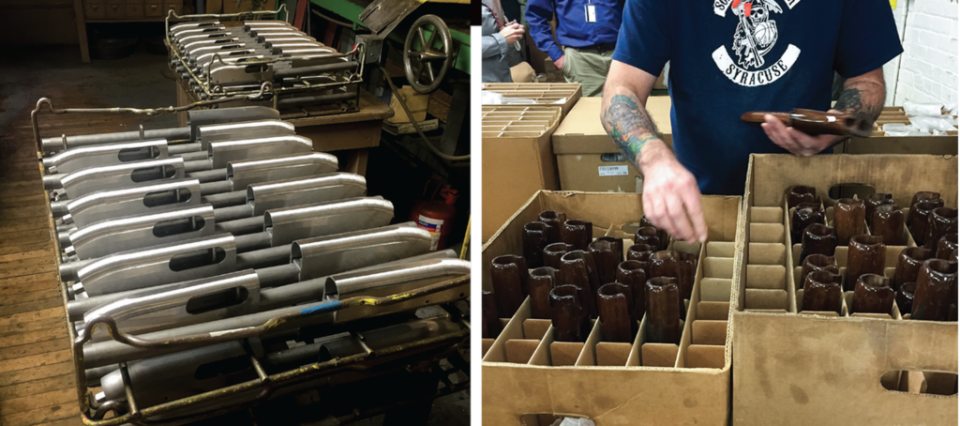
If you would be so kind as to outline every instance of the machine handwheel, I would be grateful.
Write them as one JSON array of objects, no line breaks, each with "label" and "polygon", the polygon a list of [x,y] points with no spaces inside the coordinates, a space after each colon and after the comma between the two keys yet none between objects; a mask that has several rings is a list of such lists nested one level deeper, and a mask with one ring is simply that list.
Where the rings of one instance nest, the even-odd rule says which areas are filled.
[{"label": "machine handwheel", "polygon": [[[454,60],[452,39],[449,29],[441,18],[435,15],[424,15],[414,22],[405,40],[403,58],[405,74],[411,85],[418,93],[426,94],[436,90]],[[414,41],[418,42],[419,51],[414,49]],[[435,47],[439,33],[440,47]],[[425,35],[428,30],[431,33],[428,40]]]}]

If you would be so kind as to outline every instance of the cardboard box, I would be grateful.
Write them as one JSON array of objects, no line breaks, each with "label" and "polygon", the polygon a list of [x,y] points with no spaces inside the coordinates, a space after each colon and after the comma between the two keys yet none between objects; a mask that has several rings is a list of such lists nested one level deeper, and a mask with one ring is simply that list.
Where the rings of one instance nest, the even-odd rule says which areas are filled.
[{"label": "cardboard box", "polygon": [[482,114],[482,150],[483,162],[482,173],[483,213],[482,241],[487,241],[520,206],[540,189],[557,189],[556,164],[549,139],[559,123],[561,112],[560,107],[530,106],[484,106]]},{"label": "cardboard box", "polygon": [[918,154],[941,155],[958,155],[958,137],[955,132],[944,136],[890,136],[883,132],[882,125],[888,123],[897,123],[910,124],[909,120],[901,106],[891,106],[883,108],[880,116],[874,124],[874,130],[869,138],[853,138],[843,143],[841,148],[835,150],[836,153],[859,154]]},{"label": "cardboard box", "polygon": [[853,138],[843,143],[841,149],[834,150],[836,153],[857,154],[917,154],[940,155],[958,155],[958,136],[930,136],[884,136],[864,138]]},{"label": "cardboard box", "polygon": [[[601,98],[594,97],[580,99],[552,136],[553,150],[556,155],[560,181],[560,188],[564,190],[622,192],[640,193],[642,189],[642,174],[630,164],[603,127],[601,120]],[[671,102],[669,96],[650,96],[647,101],[646,108],[665,142],[672,147],[672,131],[670,117]]]},{"label": "cardboard box", "polygon": [[[550,320],[531,319],[529,297],[495,340],[484,344],[488,349],[482,363],[483,425],[548,425],[558,415],[590,418],[599,426],[647,424],[668,425],[727,425],[729,415],[732,329],[728,320],[739,277],[744,229],[740,214],[741,197],[704,196],[702,201],[710,237],[706,244],[687,245],[675,241],[672,248],[699,254],[697,274],[680,345],[645,343],[645,319],[641,320],[640,331],[632,344],[602,342],[597,321],[585,343],[554,342]],[[492,289],[488,268],[492,259],[501,255],[522,253],[522,228],[545,210],[563,211],[567,217],[592,221],[595,236],[609,235],[626,239],[624,249],[629,248],[636,223],[642,214],[640,194],[627,194],[540,191],[523,206],[482,249],[483,288]]]},{"label": "cardboard box", "polygon": [[[802,290],[797,291],[800,244],[792,244],[789,231],[790,219],[783,193],[788,187],[800,184],[815,187],[827,207],[835,204],[828,191],[835,185],[853,183],[871,185],[876,191],[892,193],[895,203],[906,207],[917,190],[938,190],[948,207],[957,207],[957,157],[909,155],[835,155],[804,158],[787,155],[751,155],[748,172],[743,215],[747,220],[744,271],[734,311],[734,334],[733,422],[737,425],[915,425],[954,424],[957,420],[957,322],[908,321],[895,307],[889,315],[849,315],[853,294],[845,292],[840,315],[802,311]],[[891,276],[902,247],[887,246],[886,275]],[[837,264],[845,270],[847,247],[836,248]]]},{"label": "cardboard box", "polygon": [[562,117],[566,116],[574,105],[579,101],[582,95],[582,91],[579,83],[483,83],[482,90],[486,92],[493,92],[501,94],[505,97],[522,99],[521,105],[561,106],[562,110]]},{"label": "cardboard box", "polygon": [[398,94],[402,97],[411,113],[418,122],[424,121],[426,117],[430,96],[426,94],[421,94],[417,92],[410,85],[406,85],[400,88],[400,93],[393,93],[391,96],[390,108],[394,111],[394,115],[386,121],[393,123],[408,123],[411,121],[399,101]]}]

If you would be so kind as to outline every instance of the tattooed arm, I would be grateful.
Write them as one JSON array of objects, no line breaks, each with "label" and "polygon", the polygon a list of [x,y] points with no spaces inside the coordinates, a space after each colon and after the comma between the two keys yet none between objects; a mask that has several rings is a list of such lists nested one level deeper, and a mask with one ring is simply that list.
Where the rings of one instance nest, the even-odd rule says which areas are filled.
[{"label": "tattooed arm", "polygon": [[833,109],[850,114],[865,114],[875,121],[882,111],[885,95],[885,83],[882,70],[879,68],[865,74],[847,79],[843,82],[843,89]]},{"label": "tattooed arm", "polygon": [[[885,84],[882,69],[878,68],[865,74],[847,79],[843,84],[844,88],[839,97],[832,112],[842,112],[850,114],[865,114],[874,122],[881,113],[885,97]],[[805,156],[812,156],[844,140],[844,136],[828,135],[811,136],[785,125],[768,114],[762,127],[773,142],[796,155]]]},{"label": "tattooed arm", "polygon": [[706,241],[707,233],[700,202],[700,193],[693,175],[681,165],[670,148],[660,138],[655,127],[644,106],[657,77],[644,71],[617,61],[613,61],[604,87],[601,111],[601,119],[604,127],[631,164],[644,175],[642,199],[644,215],[654,224],[664,229],[677,238],[689,241]]}]

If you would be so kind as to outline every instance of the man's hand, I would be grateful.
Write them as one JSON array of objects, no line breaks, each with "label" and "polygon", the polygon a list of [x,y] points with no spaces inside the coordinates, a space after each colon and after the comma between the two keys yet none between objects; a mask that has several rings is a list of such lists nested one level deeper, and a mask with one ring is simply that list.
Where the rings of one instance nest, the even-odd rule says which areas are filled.
[{"label": "man's hand", "polygon": [[[653,224],[665,230],[675,238],[690,242],[705,242],[708,236],[700,201],[701,195],[694,176],[680,164],[672,154],[665,152],[659,155],[651,152],[646,154],[651,157],[652,162],[644,159],[642,164],[644,176],[642,199],[644,214]],[[670,151],[667,147],[661,143],[659,150]]]},{"label": "man's hand", "polygon": [[508,44],[512,44],[516,42],[523,36],[524,32],[523,26],[518,23],[514,23],[503,27],[499,32],[505,39]]},{"label": "man's hand", "polygon": [[566,55],[562,55],[560,58],[553,62],[558,69],[562,70],[564,62],[565,56]]},{"label": "man's hand", "polygon": [[[841,141],[845,137],[836,135],[824,135],[812,136],[785,125],[771,115],[764,116],[766,122],[761,125],[768,137],[776,144],[796,155],[805,157],[815,155]],[[840,111],[831,109],[827,112],[840,113]]]},{"label": "man's hand", "polygon": [[[835,105],[829,112],[844,113],[853,115],[865,114],[876,120],[882,111],[885,94],[885,85],[882,67],[864,74],[846,79],[843,83],[844,89],[841,93]],[[765,117],[766,122],[761,125],[768,136],[773,142],[796,155],[805,156],[812,156],[841,141],[843,136],[827,135],[811,136],[792,128],[788,128],[781,122],[769,116]]]}]

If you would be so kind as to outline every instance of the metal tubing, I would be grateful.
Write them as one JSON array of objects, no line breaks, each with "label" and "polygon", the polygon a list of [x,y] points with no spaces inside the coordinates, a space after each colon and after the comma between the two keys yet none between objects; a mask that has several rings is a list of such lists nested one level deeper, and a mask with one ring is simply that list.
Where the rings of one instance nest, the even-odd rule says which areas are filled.
[{"label": "metal tubing", "polygon": [[231,182],[226,181],[221,181],[217,182],[209,182],[200,184],[201,190],[201,194],[208,195],[217,194],[227,192],[229,192],[233,190]]},{"label": "metal tubing", "polygon": [[306,106],[351,100],[356,98],[356,93],[349,93],[339,93],[319,95],[291,97],[280,98],[278,101],[278,107],[287,107]]},{"label": "metal tubing", "polygon": [[221,169],[212,169],[214,170],[205,169],[198,171],[187,171],[189,178],[198,180],[202,183],[220,181],[224,181],[227,177],[227,168]]},{"label": "metal tubing", "polygon": [[219,223],[218,223],[215,229],[219,232],[227,232],[237,236],[262,232],[264,231],[264,220],[263,216],[252,217]]},{"label": "metal tubing", "polygon": [[[46,138],[42,140],[42,147],[44,152],[62,151],[69,148],[92,145],[112,143],[129,142],[141,140],[141,136],[140,131],[127,131],[125,132],[120,132],[73,136]],[[190,138],[190,126],[174,128],[144,130],[143,137],[150,139],[156,139],[177,140]]]},{"label": "metal tubing", "polygon": [[[328,277],[317,278],[274,287],[268,286],[261,277],[261,290],[260,309],[265,310],[278,308],[317,299],[320,292],[321,294]],[[349,272],[358,272],[367,271],[375,268],[396,266],[414,262],[442,259],[457,259],[457,253],[450,249],[440,251],[425,254],[382,264],[370,266]]]},{"label": "metal tubing", "polygon": [[300,270],[299,264],[286,264],[282,265],[257,269],[257,273],[261,284],[261,288],[292,285],[298,281]]},{"label": "metal tubing", "polygon": [[215,217],[218,222],[223,222],[252,217],[254,214],[254,206],[251,204],[243,204],[239,205],[222,207],[215,210]]},{"label": "metal tubing", "polygon": [[185,162],[203,161],[209,158],[209,155],[206,151],[198,151],[182,153],[179,156],[184,159]]},{"label": "metal tubing", "polygon": [[182,143],[180,144],[168,144],[168,151],[170,155],[180,155],[191,154],[202,150],[201,143]]},{"label": "metal tubing", "polygon": [[350,61],[338,63],[312,66],[302,67],[293,67],[286,69],[279,69],[274,74],[274,78],[280,78],[306,75],[311,74],[319,74],[330,73],[340,71],[353,71],[357,69],[359,65],[358,62]]},{"label": "metal tubing", "polygon": [[[184,166],[185,173],[189,174],[194,173],[201,173],[205,172],[210,171],[212,167],[212,163],[210,159],[206,158],[207,159],[201,159],[189,161],[185,161]],[[205,152],[203,156],[206,156]]]},{"label": "metal tubing", "polygon": [[247,201],[247,197],[246,190],[241,190],[237,191],[234,191],[216,194],[202,196],[201,201],[206,204],[209,204],[216,209],[232,206],[237,206],[243,204]]},{"label": "metal tubing", "polygon": [[277,247],[269,247],[244,253],[237,254],[237,269],[256,268],[263,268],[282,265],[290,263],[291,244]]}]

